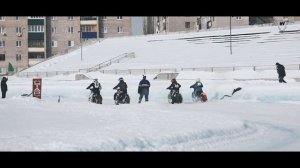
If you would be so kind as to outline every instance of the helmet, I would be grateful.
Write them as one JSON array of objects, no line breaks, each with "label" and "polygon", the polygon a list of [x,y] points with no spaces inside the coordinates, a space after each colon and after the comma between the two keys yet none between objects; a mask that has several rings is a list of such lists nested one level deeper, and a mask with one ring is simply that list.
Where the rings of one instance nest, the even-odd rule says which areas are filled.
[{"label": "helmet", "polygon": [[278,61],[276,64],[277,65],[279,65]]},{"label": "helmet", "polygon": [[146,79],[146,77],[147,76],[143,75],[143,79]]},{"label": "helmet", "polygon": [[200,78],[198,78],[197,77],[196,82],[200,82]]},{"label": "helmet", "polygon": [[174,77],[171,81],[172,83],[176,83],[176,79]]},{"label": "helmet", "polygon": [[95,77],[94,82],[98,82],[98,79],[96,78]]},{"label": "helmet", "polygon": [[119,81],[123,81],[124,80],[121,76],[119,79]]}]

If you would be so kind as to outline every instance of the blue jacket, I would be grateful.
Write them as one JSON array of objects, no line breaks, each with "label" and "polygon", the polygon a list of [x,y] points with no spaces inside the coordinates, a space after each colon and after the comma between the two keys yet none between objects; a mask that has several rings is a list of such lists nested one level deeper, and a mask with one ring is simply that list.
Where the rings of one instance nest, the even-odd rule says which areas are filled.
[{"label": "blue jacket", "polygon": [[140,88],[144,89],[148,89],[149,91],[150,83],[148,80],[144,79],[140,81],[139,86]]},{"label": "blue jacket", "polygon": [[119,90],[123,91],[123,92],[127,93],[127,86],[126,82],[122,81],[121,81],[117,84],[119,85],[117,85],[112,89],[117,89],[119,86]]},{"label": "blue jacket", "polygon": [[201,82],[199,83],[196,82],[196,83],[190,86],[190,88],[193,88],[195,92],[203,92],[202,87],[203,89],[203,84]]}]

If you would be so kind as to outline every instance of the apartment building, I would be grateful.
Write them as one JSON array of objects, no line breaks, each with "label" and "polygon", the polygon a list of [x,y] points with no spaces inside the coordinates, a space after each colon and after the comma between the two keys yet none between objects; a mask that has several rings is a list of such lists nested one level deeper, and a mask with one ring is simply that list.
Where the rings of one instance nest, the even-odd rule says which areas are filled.
[{"label": "apartment building", "polygon": [[100,38],[128,36],[132,35],[132,28],[131,17],[115,16],[105,17],[107,16],[30,16],[0,16],[0,73],[7,73],[8,65],[10,63],[14,66],[15,72],[33,65],[55,55],[66,53],[72,48],[78,47],[87,40],[97,40]]},{"label": "apartment building", "polygon": [[5,73],[7,72],[8,64],[11,63],[16,71],[20,69],[24,68],[28,66],[28,26],[27,28],[28,21],[27,17],[21,16],[14,16],[16,17],[8,16],[0,16],[0,73]]},{"label": "apartment building", "polygon": [[[144,17],[144,34],[155,34],[171,32],[178,32],[183,31],[188,32],[193,31],[208,30],[214,28],[225,28],[230,26],[230,17],[216,16],[185,16],[181,17],[165,16],[159,16],[155,17]],[[243,16],[232,16],[231,19],[231,24],[233,27],[250,25],[249,24],[249,17]]]},{"label": "apartment building", "polygon": [[132,34],[132,17],[116,16],[112,16],[106,17],[108,16],[101,16],[103,17],[99,17],[99,37],[101,38],[112,37],[131,36]]}]

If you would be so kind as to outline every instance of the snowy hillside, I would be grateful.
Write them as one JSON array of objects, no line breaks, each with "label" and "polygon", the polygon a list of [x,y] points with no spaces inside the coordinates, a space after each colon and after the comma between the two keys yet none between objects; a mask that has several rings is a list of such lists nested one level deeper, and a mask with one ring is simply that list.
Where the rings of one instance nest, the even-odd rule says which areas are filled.
[{"label": "snowy hillside", "polygon": [[190,68],[205,67],[240,66],[249,65],[253,66],[262,65],[274,65],[275,62],[280,62],[284,64],[300,64],[300,50],[299,46],[300,34],[300,24],[287,25],[286,33],[280,34],[277,26],[269,27],[255,27],[232,30],[232,48],[233,54],[230,56],[229,39],[229,30],[210,31],[204,32],[175,34],[165,35],[156,35],[116,38],[109,38],[103,41],[94,44],[90,46],[83,47],[83,61],[81,61],[80,49],[65,55],[57,57],[28,69],[23,72],[63,71],[77,71],[83,68],[90,68],[94,66],[124,53],[135,52],[135,58],[126,59],[118,63],[113,64],[103,69],[117,69],[172,68]]},{"label": "snowy hillside", "polygon": [[[197,71],[180,71],[177,80],[182,86],[179,90],[183,98],[183,104],[169,104],[167,100],[169,80],[154,80],[155,74],[146,74],[151,84],[149,102],[138,103],[137,86],[143,75],[104,74],[99,72],[83,73],[91,79],[98,78],[102,86],[101,94],[103,98],[103,105],[90,103],[88,99],[90,92],[86,88],[93,80],[75,80],[75,74],[44,77],[42,83],[42,99],[20,96],[25,93],[29,94],[32,90],[32,78],[23,78],[9,75],[7,99],[0,99],[0,151],[7,151],[300,151],[300,70],[287,68],[286,84],[278,83],[276,69],[254,71],[251,69],[219,72]],[[203,36],[228,35],[228,30],[194,33],[115,38],[107,39],[99,43],[83,48],[83,62],[80,61],[80,50],[51,59],[26,70],[28,72],[72,71],[82,68],[88,68],[126,52],[135,52],[136,58],[126,59],[119,63],[115,63],[105,69],[163,68],[172,67],[190,67],[260,65],[269,65],[274,68],[277,61],[283,64],[300,64],[299,36],[298,31],[294,31],[284,34],[278,34],[278,27],[261,27],[253,29],[233,29],[234,34],[257,33],[250,36],[243,35],[243,40],[233,44],[233,56],[229,52],[228,43],[219,42],[226,38],[211,37],[200,40]],[[123,77],[128,86],[128,93],[131,99],[131,104],[114,105],[113,97],[115,92],[112,88],[117,84],[119,77]],[[208,96],[208,103],[196,103],[192,102],[190,85],[194,83],[196,78],[200,78],[204,86],[203,90]],[[233,96],[220,99],[226,94],[231,94],[236,87],[243,88]],[[300,30],[300,25],[289,25],[286,30]]]}]

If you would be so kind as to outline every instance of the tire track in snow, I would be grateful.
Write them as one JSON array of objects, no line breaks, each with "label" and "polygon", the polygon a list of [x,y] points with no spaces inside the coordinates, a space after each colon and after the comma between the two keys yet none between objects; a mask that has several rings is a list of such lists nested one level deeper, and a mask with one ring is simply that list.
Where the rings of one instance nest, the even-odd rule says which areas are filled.
[{"label": "tire track in snow", "polygon": [[[253,122],[249,121],[244,121],[240,128],[229,129],[213,130],[211,129],[193,132],[181,135],[178,135],[161,138],[152,138],[148,139],[144,138],[135,138],[128,140],[117,140],[100,144],[100,146],[84,148],[78,147],[73,148],[72,150],[89,151],[195,151],[218,150],[225,150],[229,151],[236,150],[274,150],[292,142],[296,134],[290,129],[266,123]],[[273,138],[281,134],[281,138]]]}]

